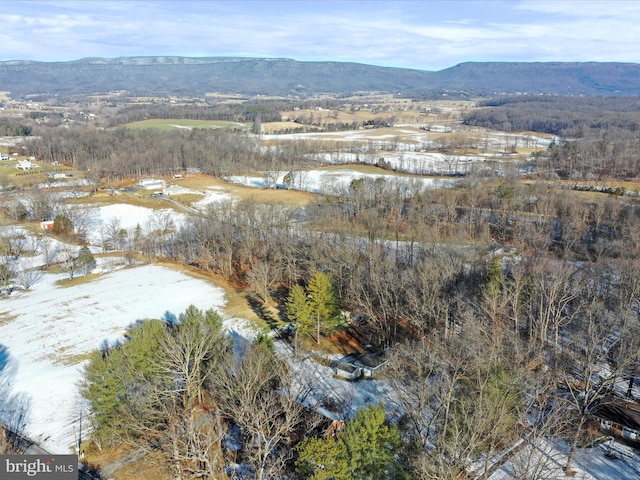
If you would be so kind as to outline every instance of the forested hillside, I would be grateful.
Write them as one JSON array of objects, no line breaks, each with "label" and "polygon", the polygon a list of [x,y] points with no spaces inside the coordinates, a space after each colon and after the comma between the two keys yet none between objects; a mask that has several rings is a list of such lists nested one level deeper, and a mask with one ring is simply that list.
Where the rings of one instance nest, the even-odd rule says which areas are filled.
[{"label": "forested hillside", "polygon": [[155,57],[126,57],[114,59],[92,58],[68,62],[40,62],[22,61],[0,62],[0,88],[16,97],[31,95],[84,95],[124,90],[132,95],[160,96],[175,95],[201,96],[208,92],[296,97],[309,97],[317,94],[348,95],[360,92],[382,92],[413,96],[420,95],[431,97],[444,93],[467,96],[525,93],[570,96],[624,96],[640,94],[640,66],[635,64],[610,63],[466,63],[436,72],[384,67],[352,63],[326,62],[303,62],[287,59]]}]

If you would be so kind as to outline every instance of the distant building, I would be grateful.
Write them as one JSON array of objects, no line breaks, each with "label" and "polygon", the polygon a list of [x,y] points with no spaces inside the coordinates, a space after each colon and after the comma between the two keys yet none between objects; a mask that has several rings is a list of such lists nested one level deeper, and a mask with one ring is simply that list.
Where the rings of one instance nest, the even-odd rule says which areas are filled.
[{"label": "distant building", "polygon": [[449,133],[453,131],[452,127],[440,125],[432,125],[427,127],[427,130],[431,132],[440,133]]},{"label": "distant building", "polygon": [[164,180],[150,179],[143,179],[138,182],[138,186],[140,186],[146,189],[157,189],[164,188],[166,187],[166,183]]},{"label": "distant building", "polygon": [[168,196],[174,195],[178,195],[192,193],[190,189],[176,185],[171,185],[163,189],[163,193]]},{"label": "distant building", "polygon": [[16,168],[26,171],[31,170],[34,166],[31,160],[29,159],[19,159],[16,165]]}]

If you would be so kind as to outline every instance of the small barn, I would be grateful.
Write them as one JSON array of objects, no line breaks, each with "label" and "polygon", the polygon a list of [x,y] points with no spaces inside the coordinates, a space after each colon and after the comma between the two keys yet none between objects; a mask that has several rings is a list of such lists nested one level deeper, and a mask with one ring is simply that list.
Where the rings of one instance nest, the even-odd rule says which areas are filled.
[{"label": "small barn", "polygon": [[336,372],[336,376],[348,380],[356,380],[360,378],[362,374],[362,368],[348,362],[341,362],[335,366]]},{"label": "small barn", "polygon": [[361,356],[354,361],[354,365],[362,369],[362,374],[364,378],[375,378],[383,372],[387,364],[388,360],[383,354],[379,354],[370,354]]}]

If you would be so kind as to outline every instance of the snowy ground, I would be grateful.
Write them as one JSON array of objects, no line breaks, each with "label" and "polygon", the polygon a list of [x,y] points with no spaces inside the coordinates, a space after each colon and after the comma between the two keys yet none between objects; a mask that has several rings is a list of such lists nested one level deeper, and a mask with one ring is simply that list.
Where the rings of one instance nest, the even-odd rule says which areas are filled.
[{"label": "snowy ground", "polygon": [[[482,131],[453,132],[448,134],[428,132],[414,126],[406,126],[402,128],[365,130],[277,135],[263,135],[262,140],[284,142],[295,140],[316,141],[330,141],[343,146],[335,148],[330,152],[311,155],[317,160],[333,164],[362,163],[376,165],[382,157],[388,166],[396,170],[411,173],[435,175],[447,175],[467,173],[480,164],[489,160],[496,162],[509,162],[511,157],[504,154],[514,146],[530,148],[547,148],[554,139],[530,134]],[[438,152],[441,139],[446,139],[451,135],[462,135],[468,139],[474,139],[469,144],[475,144],[478,148],[468,148],[468,154],[451,154]]]},{"label": "snowy ground", "polygon": [[[367,178],[374,179],[381,178],[391,183],[416,186],[422,189],[438,188],[452,185],[454,180],[404,176],[389,174],[372,174],[359,172],[355,170],[340,169],[336,170],[324,169],[296,171],[293,176],[291,188],[317,193],[321,193],[329,195],[343,194],[348,191],[351,180]],[[262,188],[285,188],[284,177],[288,172],[267,172],[262,175],[245,175],[228,177],[227,181],[248,186]]]},{"label": "snowy ground", "polygon": [[190,305],[203,309],[214,308],[219,310],[225,304],[223,290],[208,283],[159,266],[147,265],[113,271],[85,284],[64,288],[54,284],[62,276],[48,274],[29,291],[16,293],[0,301],[0,307],[3,311],[0,321],[0,346],[4,359],[0,365],[0,391],[5,400],[0,417],[10,415],[11,398],[26,408],[26,415],[23,421],[28,435],[53,453],[68,453],[74,442],[74,435],[82,405],[77,385],[81,378],[84,355],[98,348],[104,341],[113,342],[122,336],[128,325],[145,318],[162,318],[172,315],[177,316]]},{"label": "snowy ground", "polygon": [[[214,308],[220,311],[225,303],[223,289],[164,267],[149,265],[123,269],[124,258],[100,258],[97,270],[103,275],[88,283],[66,288],[56,285],[56,281],[68,275],[45,274],[29,291],[16,291],[0,300],[0,421],[25,427],[27,434],[52,453],[68,453],[73,444],[82,404],[77,388],[86,354],[100,346],[105,341],[112,342],[121,337],[129,325],[140,319],[180,315],[190,304],[202,309]],[[157,213],[150,209],[122,204],[97,207],[92,222],[93,229],[89,239],[91,244],[100,245],[100,228],[116,218],[124,229],[132,229],[139,224],[143,226]],[[31,240],[28,245],[35,255],[22,257],[14,265],[18,268],[31,268],[45,263],[44,245]],[[252,335],[248,322],[241,319],[228,319],[224,326],[236,337]],[[47,246],[49,261],[56,261],[55,252],[59,252],[66,246],[52,240]],[[167,210],[177,223],[184,216]],[[21,408],[26,413],[19,419]]]},{"label": "snowy ground", "polygon": [[[379,403],[384,404],[388,417],[398,419],[402,414],[396,394],[388,381],[372,379],[364,379],[357,381],[348,381],[336,377],[334,368],[321,363],[319,358],[314,358],[313,354],[306,352],[295,356],[290,343],[276,339],[275,346],[280,356],[287,360],[297,381],[297,392],[304,392],[304,398],[299,399],[308,407],[334,420],[350,420],[361,407]],[[341,356],[336,356],[331,360],[338,361]]]},{"label": "snowy ground", "polygon": [[[637,450],[611,440],[593,448],[577,449],[571,469],[576,473],[571,478],[579,480],[631,480],[640,478],[640,456]],[[551,479],[566,479],[563,468],[566,464],[569,447],[567,443],[542,439],[534,445],[529,444],[515,455],[499,469],[489,477],[489,480],[509,480],[514,478]]]},{"label": "snowy ground", "polygon": [[110,204],[108,205],[89,206],[89,208],[94,208],[93,216],[87,240],[91,245],[98,246],[102,245],[102,238],[109,224],[115,221],[119,222],[119,226],[129,232],[133,232],[138,224],[145,231],[154,229],[154,223],[159,222],[163,215],[169,216],[173,221],[176,226],[180,225],[185,218],[185,214],[178,213],[171,209],[154,210],[149,208],[124,204]]},{"label": "snowy ground", "polygon": [[476,143],[486,149],[503,149],[509,146],[514,145],[537,147],[546,147],[555,139],[532,134],[513,133],[489,131],[478,128],[474,131],[467,131],[444,133],[425,131],[414,125],[405,125],[401,127],[358,130],[339,132],[310,132],[306,133],[262,135],[262,141],[277,141],[282,142],[298,140],[317,141],[330,141],[343,143],[349,146],[358,145],[377,146],[383,149],[393,147],[393,150],[415,148],[416,145],[433,148],[438,143],[440,138],[445,139],[453,135],[462,134],[469,138],[474,138]]}]

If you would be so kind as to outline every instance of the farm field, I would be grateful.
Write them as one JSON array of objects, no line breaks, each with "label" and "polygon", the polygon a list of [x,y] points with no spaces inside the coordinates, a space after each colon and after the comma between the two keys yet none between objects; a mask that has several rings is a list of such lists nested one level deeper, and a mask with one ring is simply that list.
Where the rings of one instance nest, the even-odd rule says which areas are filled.
[{"label": "farm field", "polygon": [[224,121],[202,120],[180,119],[154,119],[150,120],[146,120],[130,123],[124,126],[128,128],[139,129],[154,128],[152,129],[166,130],[183,129],[190,130],[195,128],[202,129],[232,128],[237,129],[246,129],[250,128],[250,125],[236,122]]},{"label": "farm field", "polygon": [[[387,171],[379,168],[363,165],[348,165],[330,166],[318,169],[298,170],[292,173],[289,188],[297,190],[328,195],[343,195],[347,193],[352,182],[359,179],[384,180],[393,184],[410,186],[419,189],[427,189],[447,187],[453,185],[454,181],[450,178],[426,177],[415,175],[405,175]],[[250,174],[230,177],[226,179],[233,183],[261,189],[286,189],[285,178],[290,172],[282,172],[272,171],[259,174]]]}]

